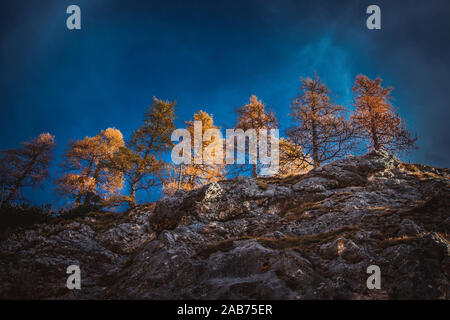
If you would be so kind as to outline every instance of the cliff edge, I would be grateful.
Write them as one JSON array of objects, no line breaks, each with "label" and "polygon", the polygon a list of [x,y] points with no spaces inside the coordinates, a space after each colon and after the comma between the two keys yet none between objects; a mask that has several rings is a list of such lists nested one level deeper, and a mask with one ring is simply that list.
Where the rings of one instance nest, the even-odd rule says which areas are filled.
[{"label": "cliff edge", "polygon": [[[0,242],[0,299],[239,299],[450,299],[450,293],[450,187],[450,170],[403,163],[385,152],[373,152],[360,157],[350,157],[315,169],[306,174],[282,178],[253,178],[242,177],[211,184],[190,192],[179,192],[173,196],[161,198],[155,205],[142,205],[121,214],[92,213],[75,219],[57,219],[53,222],[8,232]],[[68,290],[66,268],[74,264],[81,268],[81,290]],[[366,283],[370,264],[379,266],[381,273],[381,289],[368,290]]]}]

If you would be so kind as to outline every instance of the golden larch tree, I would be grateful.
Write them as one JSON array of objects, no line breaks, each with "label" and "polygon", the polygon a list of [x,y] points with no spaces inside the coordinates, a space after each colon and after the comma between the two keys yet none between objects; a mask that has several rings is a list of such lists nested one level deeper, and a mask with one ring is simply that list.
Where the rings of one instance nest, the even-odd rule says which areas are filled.
[{"label": "golden larch tree", "polygon": [[63,156],[64,160],[62,166],[65,173],[61,177],[57,179],[57,189],[62,194],[74,198],[76,205],[84,204],[87,205],[99,202],[107,203],[119,195],[119,193],[123,186],[123,173],[111,167],[110,163],[124,144],[123,135],[118,129],[111,128],[102,131],[97,135],[93,137],[85,137],[84,139],[70,142],[68,148]]},{"label": "golden larch tree", "polygon": [[312,161],[305,161],[305,156],[302,150],[301,146],[292,142],[289,138],[279,138],[279,168],[278,172],[275,176],[281,177],[285,177],[291,175],[302,174],[307,172],[313,168],[309,163]]},{"label": "golden larch tree", "polygon": [[21,192],[24,187],[33,187],[40,186],[45,179],[49,177],[49,167],[50,163],[53,158],[53,150],[56,145],[54,137],[48,133],[41,133],[38,137],[22,143],[20,148],[1,151],[0,166],[0,170],[1,204],[22,199]]},{"label": "golden larch tree", "polygon": [[384,149],[388,151],[405,151],[415,147],[417,136],[411,134],[406,128],[405,122],[402,120],[391,103],[392,97],[391,98],[392,87],[385,88],[381,85],[382,79],[378,77],[374,81],[364,75],[360,74],[356,78],[353,90],[355,95],[354,100],[354,106],[355,110],[351,117],[358,134],[363,138],[369,141],[368,148],[377,150]]},{"label": "golden larch tree", "polygon": [[129,192],[125,200],[132,206],[136,205],[136,192],[142,190],[150,191],[153,187],[161,185],[164,172],[167,165],[163,159],[164,154],[174,146],[171,140],[171,135],[174,129],[175,109],[176,102],[164,101],[154,97],[153,102],[146,114],[142,126],[133,132],[131,139],[127,142],[126,146],[122,147],[111,163],[113,167],[123,172],[125,178],[128,184]]},{"label": "golden larch tree", "polygon": [[[250,129],[254,129],[256,132],[256,140],[259,141],[259,130],[262,129],[268,130],[273,129],[277,129],[278,125],[278,122],[274,112],[268,109],[265,104],[254,95],[253,94],[250,98],[248,103],[236,109],[237,119],[235,129],[242,129],[244,132]],[[248,165],[234,165],[236,173],[245,173],[250,167],[252,177],[257,177],[261,169],[261,165],[257,164],[252,164]],[[251,142],[249,137],[247,143],[246,141],[245,153],[249,155],[249,145]],[[257,146],[256,154],[259,154],[259,150]],[[269,148],[270,150],[270,143]]]},{"label": "golden larch tree", "polygon": [[[205,150],[214,144],[223,148],[223,141],[216,141],[215,135],[207,139],[203,139],[206,131],[209,129],[220,129],[214,123],[213,116],[201,110],[194,114],[193,120],[186,122],[186,129],[190,136],[191,142],[191,164],[170,165],[168,174],[164,183],[163,188],[164,193],[171,194],[179,190],[192,190],[212,182],[216,182],[225,178],[225,167],[223,163],[214,163],[205,158]],[[201,123],[201,133],[200,131],[202,141],[199,152],[203,155],[202,163],[196,163],[195,158],[194,141],[195,135],[194,128],[196,120]],[[214,157],[214,152],[221,151],[218,149],[211,153]]]}]

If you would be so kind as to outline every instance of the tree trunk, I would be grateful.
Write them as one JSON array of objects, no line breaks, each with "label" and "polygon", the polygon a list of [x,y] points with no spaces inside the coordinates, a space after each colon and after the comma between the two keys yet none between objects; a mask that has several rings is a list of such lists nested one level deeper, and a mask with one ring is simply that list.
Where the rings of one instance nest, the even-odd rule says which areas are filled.
[{"label": "tree trunk", "polygon": [[75,202],[76,206],[79,206],[81,203],[82,192],[80,192],[82,191],[78,192]]},{"label": "tree trunk", "polygon": [[378,151],[380,148],[381,147],[379,141],[377,132],[376,127],[373,120],[372,119],[371,131],[371,135],[373,143],[374,149]]},{"label": "tree trunk", "polygon": [[252,177],[255,178],[257,177],[257,164],[253,164],[252,167]]},{"label": "tree trunk", "polygon": [[133,182],[130,186],[129,203],[131,208],[132,207],[136,206],[136,182]]},{"label": "tree trunk", "polygon": [[[97,182],[100,171],[101,164],[99,163],[98,163],[92,178],[95,182],[96,180]],[[93,192],[87,192],[85,196],[84,205],[89,205],[92,199]]]},{"label": "tree trunk", "polygon": [[380,151],[380,147],[377,135],[375,133],[372,138],[373,140],[374,145],[374,149],[378,151],[379,149]]},{"label": "tree trunk", "polygon": [[37,159],[37,155],[34,155],[30,160],[29,164],[27,165],[25,170],[23,173],[14,184],[14,188],[10,191],[8,195],[4,201],[4,203],[7,203],[12,200],[19,190],[21,185],[23,181],[30,172],[33,166]]},{"label": "tree trunk", "polygon": [[313,160],[313,164],[314,168],[318,168],[320,166],[319,159],[318,151],[319,145],[318,147],[317,130],[316,123],[313,119],[312,124],[312,138]]},{"label": "tree trunk", "polygon": [[372,108],[369,106],[370,126],[370,135],[372,139],[374,149],[378,151],[380,148],[381,147],[379,142],[377,130],[377,126],[375,117],[375,113],[374,113]]},{"label": "tree trunk", "polygon": [[16,184],[14,188],[10,191],[8,195],[4,201],[4,203],[7,203],[11,201],[17,193],[18,192],[20,183],[24,180],[23,179],[22,177]]},{"label": "tree trunk", "polygon": [[182,164],[180,164],[179,179],[178,183],[177,190],[180,190],[181,186],[182,178]]},{"label": "tree trunk", "polygon": [[[76,198],[76,204],[78,207],[81,203],[82,196],[85,194],[85,190],[84,186],[85,186],[83,183],[82,189],[81,187]],[[89,178],[89,176],[92,170],[93,162],[94,164],[94,160],[92,157],[89,162],[88,170],[87,171],[85,175],[86,178]],[[85,201],[86,203],[86,198]]]}]

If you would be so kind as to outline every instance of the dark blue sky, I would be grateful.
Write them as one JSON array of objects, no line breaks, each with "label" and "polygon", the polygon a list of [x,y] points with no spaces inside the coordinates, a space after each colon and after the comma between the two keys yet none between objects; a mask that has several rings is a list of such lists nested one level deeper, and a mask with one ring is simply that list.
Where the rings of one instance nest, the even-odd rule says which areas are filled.
[{"label": "dark blue sky", "polygon": [[[153,97],[178,100],[178,127],[197,110],[202,109],[213,114],[216,122],[223,127],[233,126],[235,118],[232,109],[247,102],[250,95],[255,94],[276,111],[282,130],[289,125],[289,104],[299,88],[299,77],[312,76],[314,69],[338,97],[337,101],[350,107],[354,78],[358,73],[383,77],[385,85],[394,86],[395,104],[411,129],[419,134],[419,149],[409,156],[408,160],[448,168],[450,161],[449,125],[450,71],[450,4],[449,0],[410,1],[188,1],[14,0],[2,0],[0,6],[0,149],[12,148],[46,130],[55,135],[58,145],[55,167],[70,138],[77,139],[97,134],[102,128],[117,127],[127,137],[140,125],[145,111]],[[82,30],[72,32],[66,28],[66,7],[71,4],[79,4],[82,14]],[[366,7],[374,3],[381,7],[382,30],[366,29]],[[50,184],[43,190],[37,190],[28,195],[36,203],[49,202],[55,197]]]}]

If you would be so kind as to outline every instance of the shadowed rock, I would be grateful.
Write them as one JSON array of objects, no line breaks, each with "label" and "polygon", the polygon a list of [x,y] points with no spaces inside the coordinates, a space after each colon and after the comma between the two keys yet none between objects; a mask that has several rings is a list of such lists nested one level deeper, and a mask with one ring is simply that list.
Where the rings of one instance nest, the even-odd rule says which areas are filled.
[{"label": "shadowed rock", "polygon": [[[403,163],[385,152],[373,152],[361,157],[351,157],[328,164],[301,175],[284,178],[253,178],[242,177],[211,184],[190,192],[183,192],[159,199],[154,209],[142,205],[126,213],[107,217],[97,214],[74,220],[57,220],[53,223],[36,225],[28,230],[16,230],[4,236],[0,246],[0,298],[19,298],[98,299],[111,298],[184,299],[449,299],[450,251],[449,239],[450,221],[450,197],[449,170]],[[82,273],[82,290],[66,290],[66,267],[78,263]],[[370,290],[366,288],[367,267],[374,264],[381,268],[381,290]]]}]

